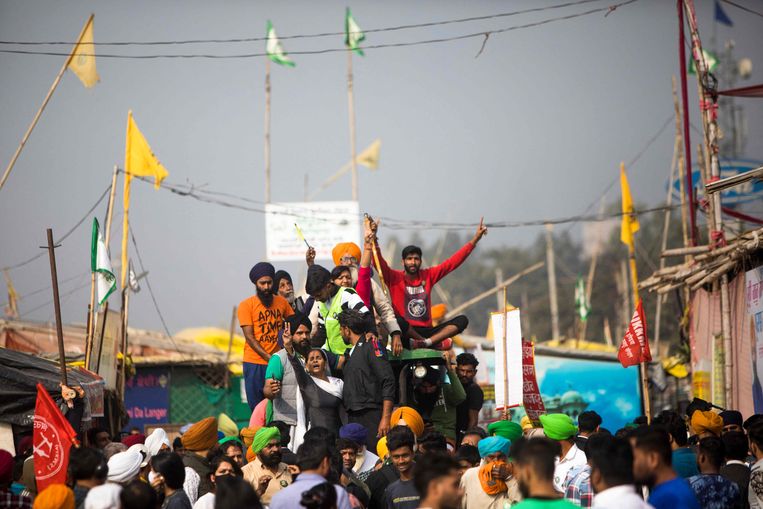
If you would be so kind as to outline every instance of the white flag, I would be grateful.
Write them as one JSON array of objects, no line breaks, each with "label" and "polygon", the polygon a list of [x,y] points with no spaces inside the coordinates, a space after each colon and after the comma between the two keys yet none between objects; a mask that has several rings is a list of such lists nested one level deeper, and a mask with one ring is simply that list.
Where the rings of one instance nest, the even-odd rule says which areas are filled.
[{"label": "white flag", "polygon": [[94,217],[93,224],[91,242],[91,271],[96,275],[96,298],[97,306],[101,306],[116,289],[116,279],[113,272],[107,248],[101,235],[98,221]]}]

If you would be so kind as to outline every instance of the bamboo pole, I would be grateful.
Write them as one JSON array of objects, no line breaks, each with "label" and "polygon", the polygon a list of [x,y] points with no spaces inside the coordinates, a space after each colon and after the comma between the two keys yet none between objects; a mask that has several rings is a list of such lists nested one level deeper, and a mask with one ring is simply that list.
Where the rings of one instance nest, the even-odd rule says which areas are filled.
[{"label": "bamboo pole", "polygon": [[503,361],[504,404],[503,411],[504,419],[508,419],[509,408],[508,401],[508,394],[509,390],[508,379],[507,351],[508,347],[508,343],[507,320],[508,316],[507,309],[508,305],[507,296],[507,287],[504,285],[503,290],[502,329],[503,355],[502,363]]},{"label": "bamboo pole", "polygon": [[677,0],[678,24],[678,36],[679,64],[681,80],[681,86],[683,130],[684,151],[686,175],[685,174],[686,183],[685,190],[687,198],[689,222],[690,222],[690,233],[691,245],[697,245],[696,214],[693,192],[691,155],[690,126],[690,122],[688,110],[688,94],[686,60],[685,47],[684,19],[683,0]]},{"label": "bamboo pole", "polygon": [[270,136],[271,124],[271,93],[270,70],[270,58],[265,58],[265,100],[264,139],[265,177],[265,203],[271,203],[271,140]]},{"label": "bamboo pole", "polygon": [[544,262],[539,262],[510,277],[505,280],[500,284],[495,286],[495,287],[485,291],[454,308],[446,314],[445,318],[449,319],[487,297],[509,286],[519,279],[530,273],[542,268],[545,264]]},{"label": "bamboo pole", "polygon": [[93,21],[94,15],[91,14],[81,31],[74,46],[70,52],[62,67],[56,76],[43,101],[22,139],[6,169],[0,181],[0,189],[2,189],[25,145],[48,103],[61,80],[73,57],[75,51],[81,39],[88,27]]},{"label": "bamboo pole", "polygon": [[91,270],[90,294],[90,298],[88,306],[88,316],[85,343],[85,365],[87,369],[90,369],[91,352],[93,343],[94,327],[94,321],[92,317],[93,312],[98,312],[95,308],[95,288],[96,272]]},{"label": "bamboo pole", "polygon": [[[120,334],[120,348],[122,352],[122,363],[120,367],[121,378],[120,385],[120,393],[123,399],[124,397],[124,388],[126,380],[127,343],[127,336],[129,305],[129,295],[131,292],[129,284],[122,289],[122,300],[120,314],[121,321]],[[104,323],[106,320],[106,316],[104,313]]]},{"label": "bamboo pole", "polygon": [[348,109],[350,133],[351,157],[352,187],[352,200],[357,202],[359,198],[358,185],[358,176],[356,156],[356,128],[355,119],[354,96],[353,70],[352,63],[352,50],[347,48],[347,69],[348,91]]},{"label": "bamboo pole", "polygon": [[[589,271],[587,276],[585,292],[586,303],[590,306],[592,293],[592,287],[597,264],[598,256],[601,249],[600,243],[601,239],[601,232],[597,230],[596,247],[592,255],[591,263],[589,267]],[[587,327],[588,321],[580,320],[580,333],[578,334],[579,338],[585,341],[587,332]],[[604,211],[604,199],[600,200],[599,216],[602,216]]]},{"label": "bamboo pole", "polygon": [[108,253],[110,238],[112,221],[117,179],[118,169],[117,165],[114,165],[111,187],[107,210],[107,215],[104,230],[104,242]]},{"label": "bamboo pole", "polygon": [[59,354],[59,361],[61,372],[61,377],[63,385],[68,386],[65,355],[61,313],[60,301],[55,253],[55,248],[52,229],[48,227],[47,232],[47,247],[49,255],[51,278],[52,283],[54,307],[56,324],[56,330]]}]

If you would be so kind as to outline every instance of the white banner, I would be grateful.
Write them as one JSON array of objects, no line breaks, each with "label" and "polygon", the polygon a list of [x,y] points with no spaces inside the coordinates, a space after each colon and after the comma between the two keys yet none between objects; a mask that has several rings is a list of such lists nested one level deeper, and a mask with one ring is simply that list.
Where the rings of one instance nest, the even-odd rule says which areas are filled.
[{"label": "white banner", "polygon": [[752,359],[754,380],[753,387],[753,400],[755,408],[755,412],[763,412],[763,408],[761,405],[763,397],[759,384],[763,382],[763,267],[758,267],[745,273],[745,288],[747,312],[753,324],[755,337],[751,338],[755,345],[755,353]]},{"label": "white banner", "polygon": [[316,258],[320,260],[332,260],[331,251],[336,244],[344,242],[358,242],[360,237],[360,215],[358,202],[346,201],[342,202],[299,202],[266,204],[266,232],[267,260],[272,261],[304,261],[307,247],[296,231],[295,224],[299,226],[307,242],[316,249],[317,254]]},{"label": "white banner", "polygon": [[[496,410],[500,411],[521,405],[523,400],[522,334],[520,322],[520,309],[514,309],[505,313],[492,313],[491,318],[494,341],[495,355],[495,396]],[[504,379],[508,379],[508,402],[505,394]],[[505,339],[503,326],[504,316],[507,316],[506,336]],[[504,369],[506,365],[506,375]]]}]

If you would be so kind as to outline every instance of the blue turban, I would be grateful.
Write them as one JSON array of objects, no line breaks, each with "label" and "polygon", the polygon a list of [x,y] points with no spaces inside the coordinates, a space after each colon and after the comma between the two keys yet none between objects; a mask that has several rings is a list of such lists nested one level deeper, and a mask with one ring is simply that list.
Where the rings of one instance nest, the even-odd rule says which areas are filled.
[{"label": "blue turban", "polygon": [[365,444],[367,438],[368,432],[367,428],[358,423],[350,423],[339,428],[339,434],[340,438],[350,440],[358,444]]},{"label": "blue turban", "polygon": [[509,440],[500,436],[493,436],[483,439],[478,442],[478,448],[481,459],[489,455],[500,452],[508,456],[511,443]]},{"label": "blue turban", "polygon": [[275,269],[271,263],[265,262],[260,262],[253,266],[249,274],[249,278],[254,285],[260,278],[269,276],[274,279],[275,277]]}]

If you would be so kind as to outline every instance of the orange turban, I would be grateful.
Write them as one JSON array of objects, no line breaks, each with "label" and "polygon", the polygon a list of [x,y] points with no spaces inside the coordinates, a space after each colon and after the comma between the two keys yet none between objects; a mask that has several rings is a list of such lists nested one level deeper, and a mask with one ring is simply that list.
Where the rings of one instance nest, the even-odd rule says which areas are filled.
[{"label": "orange turban", "polygon": [[255,454],[251,447],[247,447],[246,452],[246,459],[247,463],[249,463],[253,462],[256,458],[256,452]]},{"label": "orange turban", "polygon": [[242,440],[246,448],[250,448],[257,431],[258,431],[259,427],[246,427],[241,429],[240,434]]},{"label": "orange turban", "polygon": [[434,320],[439,320],[444,318],[447,312],[447,304],[437,304],[432,306],[430,311],[431,313],[431,318]]},{"label": "orange turban", "polygon": [[205,451],[210,449],[217,444],[217,440],[218,422],[216,417],[207,417],[191,426],[182,437],[181,441],[184,447],[191,451]]},{"label": "orange turban", "polygon": [[361,256],[361,251],[358,245],[352,242],[346,243],[339,243],[333,248],[332,253],[333,260],[336,266],[341,265],[341,259],[344,255],[348,255],[355,258],[359,263]]},{"label": "orange turban", "polygon": [[34,502],[33,509],[75,509],[75,504],[74,493],[70,488],[63,484],[52,484],[39,493]]},{"label": "orange turban", "polygon": [[411,429],[416,437],[421,437],[424,431],[424,421],[420,414],[414,409],[410,407],[399,407],[392,413],[390,422],[392,426],[398,425],[399,421],[403,420],[407,426]]},{"label": "orange turban", "polygon": [[698,411],[693,412],[690,423],[691,428],[696,435],[708,432],[720,437],[723,427],[723,420],[717,413],[710,411]]}]

